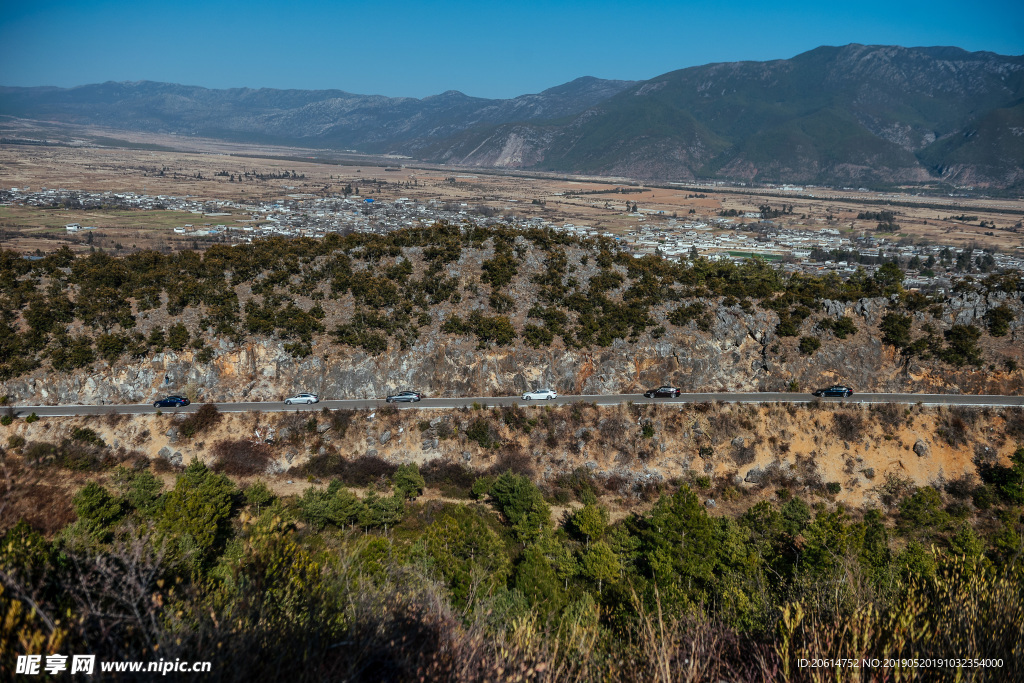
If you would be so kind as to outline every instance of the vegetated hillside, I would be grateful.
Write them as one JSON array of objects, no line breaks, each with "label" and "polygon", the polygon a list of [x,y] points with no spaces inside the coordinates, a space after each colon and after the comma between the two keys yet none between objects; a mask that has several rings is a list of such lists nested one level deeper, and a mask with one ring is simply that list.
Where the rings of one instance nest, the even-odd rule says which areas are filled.
[{"label": "vegetated hillside", "polygon": [[[7,477],[0,496],[0,635],[9,656],[0,660],[0,676],[12,678],[15,656],[47,649],[90,652],[100,660],[202,661],[213,650],[218,681],[272,681],[301,656],[294,680],[617,681],[675,680],[664,673],[682,671],[697,680],[816,681],[839,666],[808,670],[798,664],[828,644],[870,669],[872,659],[944,659],[932,680],[1016,681],[1024,674],[1022,538],[1024,534],[1024,414],[1018,409],[935,409],[899,406],[594,406],[561,406],[421,413],[388,407],[377,412],[311,411],[280,415],[220,415],[212,405],[193,415],[24,420],[0,426],[0,462]],[[677,478],[633,480],[587,467],[547,469],[559,455],[572,458],[576,438],[588,449],[630,452],[635,444],[671,443],[681,457],[744,463],[763,437],[775,466],[739,480],[693,467]],[[920,484],[894,464],[872,473],[872,459],[898,452],[911,469],[952,452],[968,458]],[[413,434],[467,450],[477,467],[440,457],[419,458],[392,444]],[[862,510],[839,503],[855,478],[872,485],[873,504]],[[823,478],[823,466],[842,448],[851,451],[842,481]],[[149,456],[167,432],[175,449],[204,456],[183,466],[180,454]],[[813,439],[814,452],[787,440],[790,429]],[[946,664],[964,652],[978,652],[978,664]],[[523,442],[544,440],[544,458],[525,450]],[[354,456],[371,439],[385,455]],[[295,451],[313,453],[281,475]],[[899,443],[913,433],[926,448]]]},{"label": "vegetated hillside", "polygon": [[946,137],[921,151],[920,158],[934,172],[960,185],[971,185],[982,182],[987,178],[1002,177],[1002,184],[1008,187],[1021,187],[1024,183],[1024,170],[1020,162],[1024,155],[1024,102],[1011,107],[994,109],[964,127],[960,133]]},{"label": "vegetated hillside", "polygon": [[[524,159],[540,158],[532,167],[549,170],[602,173],[652,179],[722,178],[776,182],[851,183],[875,184],[936,179],[1007,187],[1019,184],[1023,156],[1015,154],[1024,120],[1019,104],[1024,94],[1024,58],[967,52],[954,48],[910,48],[850,45],[843,47],[822,47],[786,60],[713,64],[671,72],[632,86],[551,130],[548,123],[519,127],[518,139],[535,140]],[[459,163],[495,164],[494,148],[501,145],[509,124],[499,129],[464,133],[449,150],[435,152],[436,158]],[[1003,138],[1013,143],[1002,151],[992,143]]]},{"label": "vegetated hillside", "polygon": [[380,235],[328,235],[325,239],[267,240],[169,255],[147,250],[116,258],[101,252],[75,257],[67,248],[31,262],[10,251],[0,252],[0,377],[4,392],[16,403],[144,402],[163,392],[186,391],[203,400],[279,400],[297,390],[315,391],[325,398],[369,398],[412,387],[433,396],[511,395],[546,384],[564,394],[631,393],[666,382],[688,390],[808,390],[842,380],[858,390],[1017,393],[1022,387],[1022,290],[1019,272],[968,276],[975,264],[966,251],[959,260],[967,276],[946,296],[903,291],[900,266],[887,262],[872,277],[861,271],[844,281],[837,277],[787,276],[764,262],[675,261],[620,253],[610,239],[584,240],[550,230],[439,224]]},{"label": "vegetated hillside", "polygon": [[435,138],[450,136],[473,125],[556,118],[575,114],[629,86],[631,82],[584,77],[542,92],[505,100],[474,98],[453,90],[423,99],[359,95],[336,90],[310,91],[302,90],[246,89],[213,90],[199,87],[150,82],[114,82],[70,88],[0,88],[0,114],[142,131],[204,136],[224,139],[387,152],[402,144],[413,150]]}]

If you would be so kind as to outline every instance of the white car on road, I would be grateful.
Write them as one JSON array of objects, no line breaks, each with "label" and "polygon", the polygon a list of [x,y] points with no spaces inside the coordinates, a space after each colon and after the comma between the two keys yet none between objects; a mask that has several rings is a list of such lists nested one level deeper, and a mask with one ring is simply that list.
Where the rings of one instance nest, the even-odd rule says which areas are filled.
[{"label": "white car on road", "polygon": [[295,396],[287,398],[284,402],[286,405],[299,404],[311,404],[318,403],[320,399],[317,395],[309,393],[300,393]]},{"label": "white car on road", "polygon": [[557,398],[557,394],[554,390],[547,389],[533,391],[527,392],[522,395],[522,400],[535,400],[548,399],[548,400]]}]

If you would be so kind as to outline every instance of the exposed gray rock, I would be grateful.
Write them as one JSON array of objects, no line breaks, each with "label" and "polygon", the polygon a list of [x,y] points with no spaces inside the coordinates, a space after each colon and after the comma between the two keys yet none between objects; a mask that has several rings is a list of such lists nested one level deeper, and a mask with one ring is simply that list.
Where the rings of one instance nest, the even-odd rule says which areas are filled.
[{"label": "exposed gray rock", "polygon": [[378,451],[373,449],[371,449],[366,452],[365,457],[377,457],[378,455]]},{"label": "exposed gray rock", "polygon": [[[644,387],[669,382],[691,391],[713,391],[727,388],[739,391],[780,391],[794,378],[802,386],[824,385],[823,367],[862,391],[899,391],[925,388],[902,372],[891,351],[874,335],[859,344],[827,344],[810,358],[773,351],[777,313],[760,309],[748,314],[737,307],[719,310],[719,298],[703,302],[714,312],[712,332],[699,331],[693,323],[684,331],[673,329],[659,340],[630,343],[620,339],[606,349],[568,349],[552,354],[550,349],[532,349],[521,343],[480,354],[471,338],[438,340],[435,335],[423,335],[411,349],[394,348],[374,356],[351,348],[326,358],[318,353],[298,360],[286,351],[281,340],[256,339],[233,347],[209,340],[220,348],[216,364],[198,365],[191,362],[191,352],[155,354],[149,358],[120,360],[112,365],[100,364],[101,371],[54,373],[47,366],[5,383],[4,389],[17,403],[49,405],[75,403],[106,405],[142,402],[158,395],[182,391],[187,383],[202,387],[205,397],[258,401],[275,400],[295,386],[307,387],[327,398],[377,398],[395,386],[417,386],[433,396],[503,395],[545,384],[561,392],[600,395],[632,392]],[[1004,303],[1016,311],[1011,331],[1024,327],[1020,298],[995,293],[987,299],[970,292],[954,295],[945,324],[956,321],[980,324],[989,308]],[[888,310],[889,300],[876,297],[845,306],[842,302],[823,302],[826,316],[857,315],[875,325]],[[443,418],[433,418],[430,425],[437,426]]]},{"label": "exposed gray rock", "polygon": [[169,443],[173,444],[178,442],[179,436],[179,429],[176,427],[171,427],[165,434],[168,438]]},{"label": "exposed gray rock", "polygon": [[709,508],[713,508],[717,505],[715,499],[710,499],[710,498],[705,501],[705,505]]},{"label": "exposed gray rock", "polygon": [[765,471],[757,466],[748,471],[744,479],[745,483],[756,484],[760,484],[764,479]]},{"label": "exposed gray rock", "polygon": [[181,452],[175,451],[168,459],[171,464],[177,466],[183,466],[183,456]]},{"label": "exposed gray rock", "polygon": [[392,436],[392,432],[390,430],[386,430],[379,438],[379,443],[382,445],[386,444],[390,440]]},{"label": "exposed gray rock", "polygon": [[845,315],[846,305],[844,302],[832,300],[822,300],[822,306],[826,315],[835,318],[839,318]]},{"label": "exposed gray rock", "polygon": [[167,459],[171,456],[172,452],[169,448],[165,446],[159,450],[157,454],[160,458]]},{"label": "exposed gray rock", "polygon": [[732,445],[738,447],[742,448],[745,442],[744,438],[740,436],[736,436],[731,442]]},{"label": "exposed gray rock", "polygon": [[884,311],[888,304],[885,299],[873,299],[861,298],[854,307],[855,314],[862,316],[869,324],[874,325],[878,323]]},{"label": "exposed gray rock", "polygon": [[930,453],[930,448],[922,439],[918,439],[915,443],[913,447],[913,451],[920,457],[927,457]]},{"label": "exposed gray rock", "polygon": [[953,322],[957,324],[970,324],[982,320],[988,311],[988,302],[979,292],[961,292],[949,299],[948,307],[952,312]]}]

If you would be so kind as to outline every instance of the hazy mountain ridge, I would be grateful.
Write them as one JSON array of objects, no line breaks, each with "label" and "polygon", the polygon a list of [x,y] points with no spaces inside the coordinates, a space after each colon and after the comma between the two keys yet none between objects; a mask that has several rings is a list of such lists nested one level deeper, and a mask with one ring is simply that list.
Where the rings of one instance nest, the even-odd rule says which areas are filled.
[{"label": "hazy mountain ridge", "polygon": [[507,100],[478,99],[453,90],[421,99],[354,94],[339,90],[209,89],[193,86],[148,82],[95,84],[71,88],[0,88],[0,114],[144,131],[316,146],[352,148],[370,152],[391,151],[402,142],[414,149],[435,139],[455,135],[471,126],[500,124],[507,121],[558,118],[574,114],[611,96],[633,82],[584,77],[537,94],[530,94]]},{"label": "hazy mountain ridge", "polygon": [[782,61],[717,63],[674,71],[640,82],[603,80],[587,77],[538,93],[505,100],[474,98],[453,90],[423,99],[357,95],[338,90],[209,89],[160,83],[109,83],[71,88],[0,88],[0,114],[246,141],[400,153],[429,161],[474,166],[607,174],[655,180],[723,179],[834,184],[874,184],[942,180],[953,183],[1009,188],[1024,187],[1024,58],[948,47],[913,48],[851,45],[819,48]]}]

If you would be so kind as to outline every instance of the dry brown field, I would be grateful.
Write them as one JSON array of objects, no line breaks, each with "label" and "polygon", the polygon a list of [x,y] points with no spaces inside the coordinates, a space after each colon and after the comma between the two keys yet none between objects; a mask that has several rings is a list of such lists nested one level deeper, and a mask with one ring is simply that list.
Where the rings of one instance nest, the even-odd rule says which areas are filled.
[{"label": "dry brown field", "polygon": [[[539,217],[558,223],[571,222],[620,234],[644,225],[663,225],[669,217],[712,219],[721,211],[756,212],[761,204],[792,207],[792,213],[777,219],[784,227],[816,230],[831,227],[850,237],[874,233],[878,221],[856,219],[860,212],[894,211],[900,231],[883,237],[957,246],[970,244],[1010,253],[1024,249],[1024,199],[986,199],[882,194],[805,188],[803,193],[731,187],[698,188],[642,186],[623,179],[547,176],[433,166],[403,158],[366,156],[297,148],[247,145],[176,136],[61,128],[62,133],[46,133],[64,146],[0,145],[0,186],[137,193],[252,202],[286,200],[295,195],[339,196],[348,184],[365,196],[387,201],[403,197],[417,200],[451,202],[472,213],[481,205],[508,216]],[[239,211],[232,217],[209,218],[176,212],[86,212],[0,207],[0,238],[7,247],[31,252],[65,242],[84,249],[83,235],[63,235],[63,225],[73,222],[102,228],[92,239],[106,248],[185,247],[188,241],[170,230],[179,224],[231,224],[251,217]],[[26,123],[23,131],[6,120],[0,127],[3,135],[40,136],[41,131]],[[294,172],[298,178],[234,181],[228,179],[248,172],[268,175]],[[87,146],[98,143],[148,147],[144,149]],[[976,217],[969,223],[952,218],[964,214]],[[638,204],[638,214],[626,212],[630,203]],[[226,171],[230,177],[214,175]]]}]

